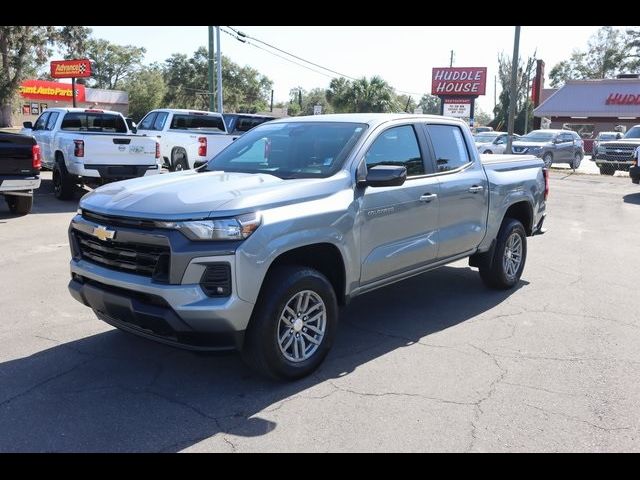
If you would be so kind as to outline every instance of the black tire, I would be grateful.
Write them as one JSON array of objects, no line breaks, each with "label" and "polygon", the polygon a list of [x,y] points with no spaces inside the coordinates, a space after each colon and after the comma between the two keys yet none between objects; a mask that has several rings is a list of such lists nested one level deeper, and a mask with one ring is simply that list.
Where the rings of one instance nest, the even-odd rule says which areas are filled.
[{"label": "black tire", "polygon": [[[493,289],[505,290],[513,288],[519,281],[525,265],[526,261],[527,246],[525,229],[520,221],[510,218],[505,218],[498,233],[495,250],[491,261],[483,264],[479,268],[479,272],[484,284]],[[505,251],[507,248],[507,242],[513,235],[519,235],[521,243],[521,258],[519,266],[513,276],[507,273],[503,259],[505,258]]]},{"label": "black tire", "polygon": [[545,168],[549,168],[552,166],[553,162],[553,154],[550,152],[548,152],[544,154],[542,158],[545,165]]},{"label": "black tire", "polygon": [[172,164],[171,164],[173,171],[178,171],[185,170],[189,169],[189,166],[186,152],[181,149],[175,149],[172,155]]},{"label": "black tire", "polygon": [[583,157],[582,156],[579,152],[576,152],[572,161],[570,164],[570,166],[573,170],[577,170],[579,167],[581,163]]},{"label": "black tire", "polygon": [[[245,340],[242,353],[245,360],[249,365],[264,375],[281,380],[293,380],[309,375],[322,363],[332,345],[337,326],[338,310],[336,295],[331,284],[323,274],[309,267],[295,266],[281,266],[272,271],[265,280],[265,285],[256,306],[245,335]],[[308,358],[295,362],[287,359],[281,350],[278,341],[280,318],[287,304],[296,294],[306,290],[311,291],[320,297],[325,306],[326,318],[324,335],[316,349]]]},{"label": "black tire", "polygon": [[490,150],[486,150],[482,153],[487,154],[491,154],[494,153]]},{"label": "black tire", "polygon": [[60,200],[68,200],[73,199],[75,193],[76,185],[74,179],[67,171],[62,159],[58,159],[54,165],[53,170],[52,179],[54,190],[54,196]]},{"label": "black tire", "polygon": [[599,165],[600,174],[610,176],[614,175],[615,171],[615,169],[610,165],[601,165],[600,167]]},{"label": "black tire", "polygon": [[32,209],[33,201],[33,196],[23,196],[7,195],[5,198],[8,205],[9,209],[12,214],[21,215],[26,215],[30,213]]}]

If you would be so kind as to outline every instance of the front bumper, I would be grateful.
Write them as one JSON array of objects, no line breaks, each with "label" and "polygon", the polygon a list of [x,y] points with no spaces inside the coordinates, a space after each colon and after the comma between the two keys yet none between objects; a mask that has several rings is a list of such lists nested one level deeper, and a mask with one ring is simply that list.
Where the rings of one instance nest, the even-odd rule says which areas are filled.
[{"label": "front bumper", "polygon": [[640,184],[640,166],[632,166],[629,170],[629,174],[633,183],[636,184]]},{"label": "front bumper", "polygon": [[633,164],[632,159],[626,160],[611,160],[604,158],[596,156],[595,161],[597,167],[608,166],[617,170],[628,171]]},{"label": "front bumper", "polygon": [[[136,334],[175,346],[198,350],[226,350],[240,347],[254,304],[239,298],[236,293],[235,256],[193,257],[186,269],[181,284],[165,284],[155,282],[149,277],[112,270],[82,259],[73,258],[70,262],[72,278],[69,284],[69,291],[76,300],[93,309],[99,318],[113,325]],[[213,262],[227,262],[231,265],[232,294],[228,297],[217,298],[207,296],[198,283],[207,264]]]}]

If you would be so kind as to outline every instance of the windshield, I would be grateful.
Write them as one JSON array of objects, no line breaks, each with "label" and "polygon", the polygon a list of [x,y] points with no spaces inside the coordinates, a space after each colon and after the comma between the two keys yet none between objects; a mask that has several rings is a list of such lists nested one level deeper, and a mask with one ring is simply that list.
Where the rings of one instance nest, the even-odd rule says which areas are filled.
[{"label": "windshield", "polygon": [[617,138],[616,134],[608,133],[604,133],[606,134],[601,133],[598,137],[599,140],[605,140],[603,141],[609,140],[613,140]]},{"label": "windshield", "polygon": [[348,154],[367,128],[367,124],[338,122],[292,122],[270,124],[263,124],[243,135],[209,162],[205,170],[250,173],[266,173],[282,178],[323,178],[335,174],[341,167]]},{"label": "windshield", "polygon": [[629,130],[625,135],[624,138],[640,138],[640,126],[635,126]]},{"label": "windshield", "polygon": [[519,141],[542,142],[546,142],[550,141],[554,138],[556,134],[552,132],[538,131],[533,131],[524,136],[520,137]]},{"label": "windshield", "polygon": [[494,141],[494,139],[499,135],[497,134],[492,135],[484,134],[479,134],[481,135],[476,135],[473,140],[477,143],[489,143]]}]

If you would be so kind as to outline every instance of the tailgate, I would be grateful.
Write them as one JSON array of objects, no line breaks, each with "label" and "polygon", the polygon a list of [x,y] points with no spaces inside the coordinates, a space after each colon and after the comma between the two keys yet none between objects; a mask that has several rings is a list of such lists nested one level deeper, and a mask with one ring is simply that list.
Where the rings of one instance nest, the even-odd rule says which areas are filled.
[{"label": "tailgate", "polygon": [[33,170],[33,158],[32,147],[35,143],[34,138],[21,135],[0,133],[0,175],[31,175],[38,174],[38,170]]},{"label": "tailgate", "polygon": [[156,140],[152,138],[133,135],[110,135],[99,134],[95,135],[82,135],[84,142],[84,164],[88,166],[91,165],[152,165],[156,163]]}]

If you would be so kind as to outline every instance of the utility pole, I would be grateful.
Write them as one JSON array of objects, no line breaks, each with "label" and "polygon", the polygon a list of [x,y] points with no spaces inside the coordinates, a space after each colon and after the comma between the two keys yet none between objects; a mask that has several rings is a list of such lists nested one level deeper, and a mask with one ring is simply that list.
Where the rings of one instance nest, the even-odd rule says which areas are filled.
[{"label": "utility pole", "polygon": [[270,112],[273,112],[274,94],[274,91],[272,88],[271,93],[270,110]]},{"label": "utility pole", "polygon": [[218,109],[219,113],[223,113],[222,78],[222,68],[221,55],[220,32],[220,27],[216,25],[216,33],[217,53],[216,57],[217,61],[217,89],[218,105]]},{"label": "utility pole", "polygon": [[215,111],[215,93],[214,82],[214,41],[213,26],[208,26],[208,76],[209,106],[209,111]]},{"label": "utility pole", "polygon": [[525,117],[524,132],[525,136],[528,132],[528,124],[529,102],[529,94],[530,82],[529,73],[527,72],[526,96],[525,99]]},{"label": "utility pole", "polygon": [[451,50],[450,55],[450,67],[452,67],[453,66],[454,52],[455,51]]},{"label": "utility pole", "polygon": [[509,100],[508,123],[508,138],[505,153],[510,154],[512,153],[512,140],[514,128],[514,122],[516,102],[516,88],[517,76],[518,58],[519,48],[520,26],[515,26],[514,48],[513,51],[511,76]]}]

